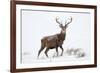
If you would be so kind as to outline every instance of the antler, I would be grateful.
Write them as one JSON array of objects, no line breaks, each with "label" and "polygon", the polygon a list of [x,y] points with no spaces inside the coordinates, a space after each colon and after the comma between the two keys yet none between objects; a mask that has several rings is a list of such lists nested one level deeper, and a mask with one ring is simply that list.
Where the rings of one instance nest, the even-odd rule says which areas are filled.
[{"label": "antler", "polygon": [[56,17],[56,22],[61,25],[63,24],[57,20],[60,19]]},{"label": "antler", "polygon": [[68,23],[66,20],[65,25],[66,25],[70,24],[72,21],[72,17],[70,15],[70,21]]}]

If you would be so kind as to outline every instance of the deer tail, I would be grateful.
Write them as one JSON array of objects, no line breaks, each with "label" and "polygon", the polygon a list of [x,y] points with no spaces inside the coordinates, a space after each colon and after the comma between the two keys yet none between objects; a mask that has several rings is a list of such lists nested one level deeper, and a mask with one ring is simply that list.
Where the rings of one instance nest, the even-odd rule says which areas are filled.
[{"label": "deer tail", "polygon": [[41,47],[43,47],[44,48],[46,43],[44,39],[42,39],[41,42]]}]

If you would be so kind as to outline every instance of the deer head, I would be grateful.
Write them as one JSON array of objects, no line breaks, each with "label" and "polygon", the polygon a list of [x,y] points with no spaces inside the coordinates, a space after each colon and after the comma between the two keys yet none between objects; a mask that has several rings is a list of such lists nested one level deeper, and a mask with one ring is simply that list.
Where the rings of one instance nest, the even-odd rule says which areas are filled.
[{"label": "deer head", "polygon": [[59,18],[56,17],[56,21],[59,25],[60,29],[61,27],[61,32],[65,32],[64,33],[66,32],[66,28],[68,27],[68,23],[69,25],[72,21],[72,17],[70,17],[70,21],[65,21],[65,25],[62,24],[62,22],[59,22]]}]

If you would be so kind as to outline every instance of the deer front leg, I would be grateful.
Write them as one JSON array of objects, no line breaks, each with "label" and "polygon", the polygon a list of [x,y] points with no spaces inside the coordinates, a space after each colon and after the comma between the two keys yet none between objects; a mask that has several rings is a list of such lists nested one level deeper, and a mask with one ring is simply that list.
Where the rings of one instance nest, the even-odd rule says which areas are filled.
[{"label": "deer front leg", "polygon": [[58,57],[58,47],[56,47],[56,52]]},{"label": "deer front leg", "polygon": [[64,50],[62,46],[60,46],[60,47],[62,51],[61,55],[62,57],[63,53]]}]

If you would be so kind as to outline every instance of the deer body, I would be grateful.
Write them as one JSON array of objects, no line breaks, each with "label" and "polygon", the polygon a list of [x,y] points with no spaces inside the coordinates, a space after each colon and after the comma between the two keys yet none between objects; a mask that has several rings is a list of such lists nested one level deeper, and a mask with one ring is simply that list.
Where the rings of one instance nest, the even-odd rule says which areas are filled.
[{"label": "deer body", "polygon": [[57,34],[49,36],[46,36],[41,39],[41,47],[38,53],[38,57],[39,56],[43,49],[46,48],[45,53],[46,56],[48,57],[47,51],[48,53],[49,49],[54,49],[55,47],[57,54],[58,57],[58,47],[60,47],[62,51],[61,55],[63,55],[63,52],[64,50],[62,46],[66,36],[66,29],[69,23],[70,23],[71,23],[72,19],[71,17],[71,21],[68,23],[65,23],[65,26],[61,25],[63,24],[59,22],[57,18],[56,21],[59,25],[60,23],[59,27],[61,28],[61,32]]},{"label": "deer body", "polygon": [[64,40],[65,40],[65,33],[59,33],[61,34],[56,34],[51,36],[47,36],[43,38],[42,37],[41,43],[46,47],[52,49],[58,47],[62,45]]}]

